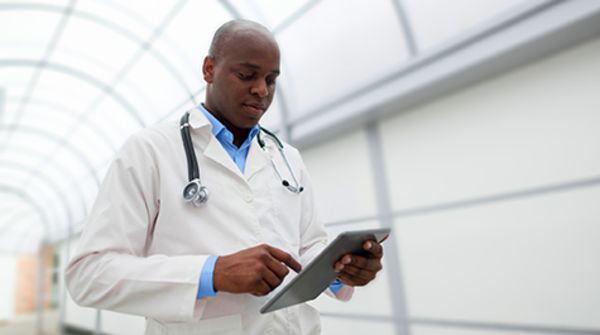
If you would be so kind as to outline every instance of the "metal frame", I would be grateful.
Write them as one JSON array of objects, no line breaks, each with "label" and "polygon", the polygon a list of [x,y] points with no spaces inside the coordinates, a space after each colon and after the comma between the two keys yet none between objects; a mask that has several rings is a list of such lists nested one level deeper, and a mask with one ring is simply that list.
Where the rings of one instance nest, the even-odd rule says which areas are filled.
[{"label": "metal frame", "polygon": [[[377,127],[375,123],[385,113],[377,113],[377,108],[382,108],[377,106],[367,112],[377,115],[371,118],[359,116],[350,122],[352,126],[345,126],[340,123],[329,124],[325,133],[317,129],[319,137],[311,133],[303,134],[301,138],[293,137],[296,143],[303,147],[311,147],[331,139],[349,130],[364,127],[367,134],[367,144],[373,171],[377,208],[376,215],[326,223],[328,227],[376,220],[380,220],[383,226],[392,225],[395,218],[429,214],[437,212],[537,196],[590,187],[600,187],[600,176],[502,193],[458,201],[396,211],[390,210],[387,189],[388,182],[382,160],[382,150]],[[323,317],[380,322],[392,322],[396,327],[396,334],[410,334],[410,329],[406,325],[425,325],[434,327],[512,331],[520,332],[568,334],[600,334],[600,329],[581,329],[565,327],[553,327],[538,325],[432,319],[425,318],[409,317],[404,313],[407,309],[403,292],[401,264],[396,259],[386,262],[391,283],[399,285],[390,289],[393,309],[393,317],[353,314],[321,313]],[[377,83],[364,87],[313,112],[309,115],[292,121],[292,129],[299,124],[320,116],[333,107],[364,93],[376,89],[390,81],[395,77],[401,77],[439,60],[452,53],[454,49],[443,49],[436,54],[415,60],[412,67],[394,74],[391,78],[385,78]],[[522,13],[505,21],[505,25],[493,26],[486,31],[472,35],[456,47],[462,48],[468,47],[470,43],[475,43],[517,22],[557,5],[561,1],[548,1],[529,8]],[[558,43],[552,45],[543,40],[544,47],[537,49],[539,56],[589,38],[593,35],[594,29],[590,29],[590,20],[584,20],[579,30],[568,27]],[[399,256],[396,244],[386,241],[386,258]],[[401,0],[397,3],[393,0],[400,18],[403,14]],[[494,67],[487,75],[495,74],[507,69]],[[472,83],[467,81],[459,83],[457,89]],[[522,62],[527,62],[537,56],[523,57]],[[417,105],[425,99],[422,99],[403,106]],[[444,93],[434,88],[434,97]],[[410,37],[410,29],[405,29],[405,33]],[[518,66],[513,61],[508,67]],[[397,108],[386,113],[398,112]]]},{"label": "metal frame", "polygon": [[[324,104],[307,113],[297,117],[292,120],[292,124],[295,125],[314,118],[326,112],[335,106],[344,104],[347,101],[367,94],[398,78],[401,78],[426,66],[433,63],[438,62],[455,53],[490,37],[493,35],[548,9],[548,8],[558,4],[563,0],[549,0],[520,10],[517,14],[509,16],[497,22],[491,23],[486,29],[480,30],[465,36],[448,46],[424,55],[420,55],[397,70],[389,75],[366,85],[358,88],[342,96]],[[403,10],[394,0],[397,10],[398,16],[405,16]],[[405,32],[405,37],[412,38],[412,27],[409,32]],[[409,21],[403,21],[402,26],[409,26]]]},{"label": "metal frame", "polygon": [[[122,81],[127,74],[146,52],[152,50],[152,44],[162,33],[167,26],[175,17],[178,13],[189,0],[179,0],[171,9],[160,24],[158,24],[151,34],[151,36],[140,44],[138,50],[117,73],[107,86],[107,89],[101,91],[100,95],[95,99],[88,108],[88,110],[95,110],[101,102],[106,94],[114,91],[113,87],[116,87],[120,81]],[[175,78],[187,92],[191,99],[193,100],[193,94],[187,85],[179,75],[171,66],[169,62],[166,62],[167,66],[167,70],[171,70],[170,72],[177,74]]]},{"label": "metal frame", "polygon": [[[378,129],[375,123],[370,123],[365,126],[367,143],[375,187],[377,214],[370,216],[325,223],[326,227],[361,223],[371,221],[380,221],[383,227],[394,227],[394,220],[399,218],[426,215],[444,211],[462,209],[489,204],[541,196],[586,188],[600,188],[600,175],[593,177],[540,186],[467,199],[459,201],[442,203],[426,206],[393,211],[389,203],[389,193],[387,187],[389,183],[383,162],[383,150]],[[393,316],[389,317],[385,316],[357,314],[322,313],[322,317],[327,317],[378,322],[392,322],[396,328],[396,334],[406,335],[412,333],[408,325],[423,325],[435,327],[470,329],[478,329],[555,334],[568,334],[577,335],[600,334],[600,329],[583,329],[572,327],[559,327],[538,325],[472,321],[464,320],[449,320],[432,318],[412,317],[408,316],[402,277],[402,267],[399,258],[399,250],[394,238],[385,242],[386,254],[386,271],[389,277]]]},{"label": "metal frame", "polygon": [[[7,124],[0,124],[0,132],[11,129],[30,134],[34,136],[38,136],[54,142],[61,142],[61,138],[56,135],[45,130],[33,127],[23,125],[19,126]],[[101,184],[97,175],[96,177],[96,171],[93,166],[88,160],[84,154],[76,148],[66,142],[64,146],[67,151],[68,151],[74,154],[75,157],[79,159],[88,170],[92,176],[97,185]]]},{"label": "metal frame", "polygon": [[48,236],[50,228],[49,220],[42,206],[38,204],[34,197],[30,196],[30,195],[19,188],[9,185],[0,184],[0,193],[8,193],[22,199],[26,203],[30,205],[38,215],[42,224],[43,230],[43,236]]},{"label": "metal frame", "polygon": [[[71,118],[76,121],[80,118],[81,113],[78,113],[74,110],[65,105],[61,104],[57,102],[38,98],[30,97],[28,100],[28,104],[35,105],[46,108],[49,108],[57,112],[65,115]],[[116,151],[116,148],[111,141],[109,136],[99,127],[89,125],[88,127],[91,132],[95,133],[98,138],[99,138],[101,143],[105,144],[108,149],[112,151]],[[7,99],[8,101],[12,99]]]},{"label": "metal frame", "polygon": [[340,98],[335,99],[310,112],[295,118],[291,121],[292,143],[300,148],[307,148],[332,139],[348,131],[359,128],[364,124],[402,111],[455,91],[581,42],[586,41],[600,34],[600,4],[589,1],[571,1],[549,0],[528,3],[522,7],[486,26],[485,30],[476,32],[455,40],[446,46],[417,57],[390,75],[375,81]]},{"label": "metal frame", "polygon": [[[45,176],[43,171],[41,171],[34,173],[34,168],[17,162],[0,159],[0,167],[3,168],[21,172],[26,174],[33,179],[39,180],[42,184],[46,184],[49,190],[55,194],[62,205],[66,220],[67,228],[74,224],[73,215],[71,209],[74,207],[70,205],[65,194],[62,190],[52,179]],[[87,213],[87,207],[81,196],[80,198],[81,202],[80,202],[82,213]],[[77,187],[74,188],[81,194],[82,194],[81,190]],[[24,184],[21,188],[27,189]],[[52,240],[51,236],[47,237]]]},{"label": "metal frame", "polygon": [[[83,81],[97,88],[101,91],[105,91],[112,96],[117,103],[123,107],[140,126],[145,126],[145,122],[134,107],[127,99],[110,88],[109,83],[105,83],[86,73],[77,69],[61,64],[48,62],[44,65],[46,70],[51,70],[74,77],[75,78]],[[0,59],[0,67],[37,67],[37,62],[35,61],[23,59]]]},{"label": "metal frame", "polygon": [[[367,147],[371,164],[372,175],[377,207],[377,218],[383,227],[392,227],[394,225],[388,187],[389,184],[383,158],[383,150],[379,131],[375,123],[370,123],[365,126],[366,133]],[[389,289],[396,330],[396,335],[411,335],[410,327],[404,322],[408,317],[408,310],[400,257],[400,250],[395,238],[391,238],[386,241],[385,247],[386,249],[386,260],[387,272],[389,279]]]},{"label": "metal frame", "polygon": [[417,57],[419,51],[415,40],[414,33],[404,6],[404,0],[391,0],[396,12],[401,29],[403,31],[407,49],[411,57]]},{"label": "metal frame", "polygon": [[[373,118],[367,118],[363,115],[353,116],[350,127],[364,126],[367,133],[367,140],[372,163],[373,178],[377,196],[377,214],[372,217],[356,218],[342,222],[329,222],[326,226],[360,222],[373,219],[379,220],[385,226],[392,226],[394,218],[427,214],[435,212],[540,195],[587,187],[599,187],[600,177],[574,181],[459,201],[397,211],[393,211],[389,202],[386,172],[384,168],[380,136],[375,121],[390,112],[380,107],[380,111]],[[345,96],[316,109],[308,114],[290,121],[286,115],[282,115],[282,124],[286,134],[293,134],[294,129],[363,94],[368,94],[397,79],[418,71],[482,40],[516,23],[562,2],[558,1],[549,1],[539,4],[501,24],[473,35],[454,45],[432,54],[419,57],[418,50],[409,21],[404,10],[402,0],[392,0],[405,35],[405,39],[410,53],[415,58],[412,62],[389,77],[381,79]],[[575,334],[600,334],[598,330],[580,329],[463,321],[455,321],[408,317],[402,282],[402,274],[399,259],[398,247],[392,239],[385,244],[391,255],[386,254],[386,258],[391,260],[388,265],[393,295],[393,317],[370,316],[328,313],[323,313],[323,317],[347,318],[379,322],[393,322],[396,326],[397,334],[410,334],[409,324],[456,328],[491,329],[495,330]],[[139,58],[147,50],[163,64],[187,91],[190,98],[165,115],[163,119],[172,114],[190,101],[196,105],[195,97],[202,92],[204,87],[193,94],[174,68],[157,51],[152,49],[151,42],[162,30],[162,24],[147,41],[132,39],[141,46],[137,53],[121,70],[110,84],[98,87],[102,91],[101,96],[116,94],[110,87],[120,81],[126,72]],[[64,12],[63,22],[70,16],[77,16],[98,23],[125,35],[130,38],[134,35],[113,23],[89,13],[74,10],[74,1],[71,0],[69,9],[57,6],[27,3],[23,4],[0,4],[0,10],[22,8]],[[337,131],[321,137],[304,134],[300,137],[292,137],[296,142],[305,147],[319,144],[349,129],[349,127],[340,127]],[[281,32],[316,5],[320,0],[311,0],[286,19],[274,29],[274,33]],[[30,99],[37,78],[34,74],[30,81],[19,110],[24,109]],[[234,17],[242,17],[236,8],[227,0],[219,0],[224,8]],[[43,68],[52,68],[53,64],[42,61],[35,64],[38,73]],[[459,87],[463,87],[484,77],[460,81]],[[433,95],[438,96],[449,91],[439,88],[433,88]],[[0,184],[0,191],[17,194],[21,190],[7,189]],[[58,39],[65,23],[60,23],[53,40]],[[96,333],[100,333],[100,311],[97,310]],[[491,67],[486,75],[488,76],[505,70]],[[511,68],[532,58],[526,57],[518,62],[508,64]],[[85,161],[93,176],[95,172],[83,155],[77,156]],[[405,107],[421,103],[423,99],[411,100]],[[38,214],[46,223],[45,212],[37,207]],[[560,47],[551,46],[541,50],[543,54]],[[183,6],[183,0],[173,7],[171,13],[177,12],[177,6]],[[30,198],[25,194],[25,202],[35,207]],[[279,93],[283,105],[287,106],[284,96]],[[53,42],[47,47],[47,53],[51,53]],[[96,108],[98,100],[95,100],[89,108]],[[169,22],[169,16],[162,23]],[[587,34],[579,39],[588,38]],[[561,47],[565,47],[564,40]]]},{"label": "metal frame", "polygon": [[[70,0],[68,5],[64,7],[63,15],[60,20],[57,27],[54,32],[49,43],[47,45],[43,55],[36,67],[26,86],[25,92],[22,97],[17,108],[16,119],[12,122],[18,125],[25,112],[26,107],[43,70],[52,54],[61,36],[73,10],[77,0]],[[3,143],[3,147],[9,142],[12,132],[10,132],[6,137]]]},{"label": "metal frame", "polygon": [[[88,12],[75,9],[73,9],[70,15],[94,23],[111,30],[147,50],[160,64],[164,66],[171,75],[190,96],[190,100],[194,103],[193,98],[193,94],[191,90],[185,82],[178,71],[174,67],[164,55],[155,49],[142,38],[132,32],[112,21]],[[53,5],[34,3],[16,3],[6,3],[0,4],[0,10],[33,10],[49,12],[56,12],[61,13],[64,7]]]},{"label": "metal frame", "polygon": [[[58,186],[52,182],[52,181],[40,178],[45,189],[46,190],[38,190],[31,195],[32,198],[41,199],[41,203],[53,203],[48,201],[50,199],[50,195],[54,193],[59,199],[62,209],[63,214],[69,223],[72,221],[72,214],[63,193],[58,189],[54,190],[52,187]],[[0,171],[8,170],[12,172],[18,172],[27,173],[27,169],[32,170],[25,165],[16,162],[0,159]],[[48,240],[53,240],[54,236],[53,232],[59,228],[57,225],[59,220],[49,220],[48,234],[45,238]],[[54,217],[60,217],[58,208],[51,208],[56,211],[51,212],[47,207],[42,206],[47,212],[48,216],[50,216],[52,212]],[[5,185],[11,185],[16,188],[17,187],[21,188],[21,185],[15,185],[12,183],[5,182]]]}]

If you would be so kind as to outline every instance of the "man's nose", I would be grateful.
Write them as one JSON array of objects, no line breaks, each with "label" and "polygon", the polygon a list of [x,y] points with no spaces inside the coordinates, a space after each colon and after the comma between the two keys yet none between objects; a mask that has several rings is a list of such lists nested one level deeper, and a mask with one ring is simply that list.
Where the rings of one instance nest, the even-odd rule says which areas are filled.
[{"label": "man's nose", "polygon": [[260,81],[256,83],[255,84],[251,89],[251,94],[255,94],[262,98],[267,96],[269,93],[267,85],[265,82]]}]

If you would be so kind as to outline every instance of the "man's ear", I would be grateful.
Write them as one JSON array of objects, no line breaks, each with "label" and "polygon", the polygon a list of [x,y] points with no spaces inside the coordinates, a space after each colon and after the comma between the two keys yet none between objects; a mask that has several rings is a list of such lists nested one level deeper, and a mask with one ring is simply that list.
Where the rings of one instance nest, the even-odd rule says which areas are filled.
[{"label": "man's ear", "polygon": [[214,75],[215,64],[214,59],[210,56],[205,56],[203,64],[202,69],[204,80],[208,83],[212,83]]}]

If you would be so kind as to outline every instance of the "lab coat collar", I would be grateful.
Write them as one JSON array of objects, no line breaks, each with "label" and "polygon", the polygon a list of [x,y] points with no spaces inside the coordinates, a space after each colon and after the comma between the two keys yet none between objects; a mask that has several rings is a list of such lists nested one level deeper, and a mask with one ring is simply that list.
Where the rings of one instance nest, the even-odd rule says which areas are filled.
[{"label": "lab coat collar", "polygon": [[[221,165],[244,180],[245,181],[249,180],[252,176],[267,166],[270,162],[271,157],[270,154],[261,149],[256,136],[252,139],[248,153],[244,176],[241,172],[216,137],[212,133],[212,124],[202,112],[196,108],[190,110],[189,124],[192,129],[202,134],[202,140],[198,142],[198,145],[206,157]],[[270,153],[275,149],[270,147],[269,141],[266,141],[267,147]]]},{"label": "lab coat collar", "polygon": [[[191,133],[195,150],[200,150],[206,158],[210,159],[222,166],[234,174],[243,179],[238,167],[229,156],[216,137],[212,133],[212,124],[202,112],[197,108],[189,110],[190,116],[188,121],[191,129]],[[199,159],[200,171],[202,171],[202,167]]]},{"label": "lab coat collar", "polygon": [[189,111],[190,115],[189,120],[190,127],[194,129],[208,127],[209,130],[212,131],[212,125],[211,123],[201,111],[197,108],[194,108]]}]

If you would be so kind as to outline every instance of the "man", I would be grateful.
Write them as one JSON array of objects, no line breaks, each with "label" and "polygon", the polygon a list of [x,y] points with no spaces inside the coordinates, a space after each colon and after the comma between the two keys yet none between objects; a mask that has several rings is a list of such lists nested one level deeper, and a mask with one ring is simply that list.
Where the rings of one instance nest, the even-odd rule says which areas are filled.
[{"label": "man", "polygon": [[[203,185],[211,190],[210,199],[199,207],[183,201],[181,191],[187,180],[186,158],[180,135],[180,123],[170,122],[146,129],[131,137],[118,153],[105,178],[80,241],[79,249],[66,269],[67,286],[75,301],[82,305],[140,315],[147,317],[146,334],[180,333],[209,334],[314,334],[320,331],[318,312],[305,303],[262,315],[258,311],[267,299],[266,295],[280,285],[291,269],[297,272],[323,249],[327,241],[323,227],[316,217],[310,180],[298,151],[286,144],[284,150],[306,191],[295,194],[283,187],[271,164],[271,158],[283,164],[273,148],[262,150],[256,139],[259,120],[271,104],[279,71],[279,48],[272,34],[264,26],[248,21],[239,20],[226,23],[216,32],[202,69],[207,86],[205,103],[190,112],[189,124]],[[381,268],[382,246],[374,242],[365,242],[367,256],[345,255],[334,265],[339,279],[329,290],[342,300],[349,299],[355,286],[368,284]]]}]

